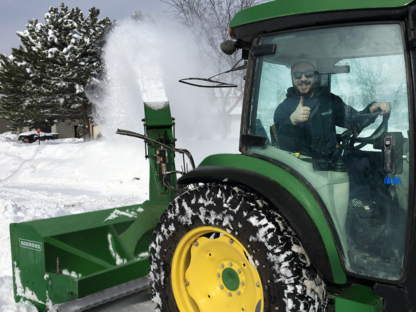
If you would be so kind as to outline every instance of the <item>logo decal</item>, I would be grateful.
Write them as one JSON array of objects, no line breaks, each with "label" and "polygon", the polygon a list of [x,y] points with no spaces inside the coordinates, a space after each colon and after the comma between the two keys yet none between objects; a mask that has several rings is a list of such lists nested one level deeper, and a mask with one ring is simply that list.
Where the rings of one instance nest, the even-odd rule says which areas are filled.
[{"label": "logo decal", "polygon": [[320,114],[323,116],[324,116],[332,114],[332,109],[330,109],[327,111]]},{"label": "logo decal", "polygon": [[399,176],[386,176],[384,180],[384,183],[387,185],[399,185],[401,184],[401,180]]},{"label": "logo decal", "polygon": [[42,243],[28,240],[19,238],[19,244],[21,248],[32,249],[30,250],[41,251],[42,249]]}]

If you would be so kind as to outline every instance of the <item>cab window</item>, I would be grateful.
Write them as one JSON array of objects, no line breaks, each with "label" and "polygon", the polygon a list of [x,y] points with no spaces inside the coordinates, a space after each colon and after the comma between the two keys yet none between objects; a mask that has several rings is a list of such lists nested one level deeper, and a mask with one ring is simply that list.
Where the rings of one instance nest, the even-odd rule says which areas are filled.
[{"label": "cab window", "polygon": [[256,57],[252,84],[248,133],[266,138],[268,146],[248,146],[248,153],[289,166],[307,180],[325,204],[331,227],[343,254],[345,268],[355,274],[397,281],[402,275],[406,233],[409,185],[409,133],[408,90],[401,24],[378,24],[318,29],[266,36],[259,39],[258,45],[276,45],[275,53]]}]

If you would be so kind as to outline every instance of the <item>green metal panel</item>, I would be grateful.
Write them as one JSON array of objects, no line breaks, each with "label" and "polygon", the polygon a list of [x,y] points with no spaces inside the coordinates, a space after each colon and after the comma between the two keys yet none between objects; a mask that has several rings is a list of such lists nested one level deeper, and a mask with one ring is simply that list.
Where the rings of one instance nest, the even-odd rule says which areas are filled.
[{"label": "green metal panel", "polygon": [[382,299],[378,296],[374,294],[370,288],[362,285],[353,285],[344,290],[342,294],[335,298],[335,311],[338,312],[381,312],[383,311],[383,303]]},{"label": "green metal panel", "polygon": [[239,12],[234,16],[230,23],[230,27],[236,27],[242,25],[269,19],[286,16],[300,14],[320,12],[359,9],[388,8],[397,8],[405,6],[414,1],[404,0],[352,0],[344,1],[322,0],[317,1],[305,0],[290,1],[288,0],[275,0],[246,9]]},{"label": "green metal panel", "polygon": [[145,122],[147,127],[166,127],[170,128],[173,124],[173,120],[171,116],[170,107],[168,102],[164,102],[148,103],[144,102],[145,114]]},{"label": "green metal panel", "polygon": [[125,276],[129,276],[128,281],[147,276],[150,268],[149,262],[147,258],[142,258],[142,259],[134,261],[127,262],[127,263],[86,277],[78,279],[78,285],[79,297],[81,298],[93,293],[106,289],[113,287],[114,285],[118,285],[126,282]]},{"label": "green metal panel", "polygon": [[58,274],[54,274],[50,273],[45,279],[45,288],[48,293],[48,297],[51,302],[66,302],[78,298],[77,291],[77,283],[72,277],[64,275]]},{"label": "green metal panel", "polygon": [[150,239],[148,244],[144,246],[138,245],[141,241],[142,245],[144,243],[142,239],[146,233],[153,232],[154,227],[159,221],[161,215],[171,200],[167,199],[170,201],[162,202],[162,204],[157,205],[150,201],[143,203],[144,211],[136,221],[130,225],[128,229],[120,235],[120,239],[121,239],[128,255],[134,257],[135,254],[137,254],[137,249],[141,247],[142,249],[148,247],[150,243]]},{"label": "green metal panel", "polygon": [[[122,230],[128,227],[142,214],[147,210],[151,211],[152,207],[140,205],[131,206],[42,220],[33,221],[10,225],[15,300],[19,302],[20,299],[29,300],[41,310],[44,310],[48,299],[54,303],[59,303],[78,298],[147,275],[149,265],[147,259],[147,246],[151,243],[150,235],[147,236],[147,242],[140,248],[135,250],[133,257],[129,255],[120,236]],[[150,224],[147,219],[143,227],[151,232],[157,222]],[[156,209],[152,212],[160,213],[161,209]]]},{"label": "green metal panel", "polygon": [[251,170],[270,178],[274,180],[281,185],[296,198],[309,214],[316,225],[321,235],[329,257],[335,282],[339,284],[346,284],[346,276],[343,270],[337,249],[330,228],[320,207],[310,192],[299,180],[289,173],[281,168],[266,161],[256,158],[242,155],[224,154],[219,154],[207,157],[201,162],[200,166],[219,166],[237,168],[247,170]]}]

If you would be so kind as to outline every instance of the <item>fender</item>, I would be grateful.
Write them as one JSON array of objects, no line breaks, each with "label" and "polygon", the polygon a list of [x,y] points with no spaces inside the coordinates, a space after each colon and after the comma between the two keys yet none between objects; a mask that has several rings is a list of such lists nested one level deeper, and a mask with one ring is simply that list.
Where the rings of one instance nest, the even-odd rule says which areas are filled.
[{"label": "fender", "polygon": [[[199,167],[183,176],[178,180],[178,184],[184,185],[201,182],[214,182],[239,183],[247,186],[261,194],[274,204],[278,209],[288,220],[298,235],[314,266],[330,281],[337,284],[346,284],[346,276],[341,264],[339,253],[323,209],[323,204],[320,200],[318,195],[313,193],[310,188],[290,173],[282,168],[263,160],[243,155],[225,154],[220,154],[207,157],[202,162]],[[246,169],[254,167],[256,171]]]}]

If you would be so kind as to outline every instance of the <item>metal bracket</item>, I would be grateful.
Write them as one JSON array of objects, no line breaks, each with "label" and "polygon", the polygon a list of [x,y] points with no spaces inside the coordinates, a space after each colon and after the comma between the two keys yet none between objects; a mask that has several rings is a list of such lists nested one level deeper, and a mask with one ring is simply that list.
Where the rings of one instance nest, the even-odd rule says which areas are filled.
[{"label": "metal bracket", "polygon": [[[193,171],[195,168],[195,164],[193,158],[191,154],[188,150],[175,148],[156,140],[152,139],[145,135],[126,130],[117,129],[116,133],[122,135],[130,136],[142,139],[147,143],[151,144],[154,148],[155,152],[155,158],[156,164],[160,165],[162,176],[162,184],[167,188],[176,192],[181,193],[183,189],[178,189],[172,186],[168,181],[168,176],[172,174],[179,174],[183,175],[188,172],[188,168],[187,163],[185,159],[185,155],[186,155],[191,166]],[[168,161],[167,150],[170,150],[176,153],[182,154],[183,158],[183,164],[182,171],[166,171],[166,165]],[[159,149],[155,147],[155,144],[162,146]]]}]

